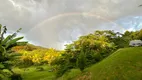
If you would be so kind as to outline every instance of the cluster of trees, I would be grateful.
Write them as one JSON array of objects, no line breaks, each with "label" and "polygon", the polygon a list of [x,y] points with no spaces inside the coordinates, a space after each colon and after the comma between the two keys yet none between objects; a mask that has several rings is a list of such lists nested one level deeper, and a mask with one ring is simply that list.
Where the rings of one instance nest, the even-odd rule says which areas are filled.
[{"label": "cluster of trees", "polygon": [[57,74],[58,77],[62,76],[66,71],[68,71],[73,68],[78,68],[82,71],[87,67],[91,66],[91,65],[96,63],[100,61],[104,58],[106,57],[114,51],[116,50],[116,47],[114,43],[109,40],[113,39],[111,38],[116,36],[114,32],[112,31],[96,31],[95,33],[86,35],[87,36],[82,36],[77,40],[70,44],[66,45],[66,48],[64,53],[65,53],[62,57],[56,60],[54,64],[59,66]]},{"label": "cluster of trees", "polygon": [[138,31],[126,31],[122,34],[121,32],[121,36],[112,40],[116,45],[118,49],[119,48],[129,47],[129,42],[132,40],[142,40],[142,29]]},{"label": "cluster of trees", "polygon": [[[31,51],[28,51],[24,49],[19,49],[21,50],[13,49],[17,51],[16,52],[21,54],[19,61],[18,60],[17,65],[21,65],[21,67],[26,67],[34,65],[35,65],[49,64],[50,65],[52,61],[53,61],[62,54],[61,53],[61,52],[58,51],[52,48],[50,49],[35,49]],[[17,47],[18,49],[18,46],[15,47]],[[20,45],[19,48],[20,46],[21,47]]]},{"label": "cluster of trees", "polygon": [[104,31],[96,31],[93,33],[83,36],[81,36],[78,40],[74,41],[70,44],[66,45],[66,48],[64,52],[66,54],[63,54],[60,58],[56,59],[53,63],[54,65],[58,65],[58,69],[57,76],[58,77],[62,76],[64,73],[72,69],[73,68],[78,68],[82,71],[87,67],[91,66],[91,65],[96,63],[100,61],[106,57],[108,56],[115,51],[120,48],[129,47],[129,42],[132,40],[138,39],[142,40],[142,30],[138,31],[127,31],[124,33],[115,32],[111,30],[106,30]]}]

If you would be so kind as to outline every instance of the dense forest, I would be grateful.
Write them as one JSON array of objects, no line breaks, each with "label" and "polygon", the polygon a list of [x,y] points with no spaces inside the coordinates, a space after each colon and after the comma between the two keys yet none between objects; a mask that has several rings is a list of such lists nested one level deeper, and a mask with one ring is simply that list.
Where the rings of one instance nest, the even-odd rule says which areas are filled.
[{"label": "dense forest", "polygon": [[[70,44],[65,44],[66,48],[63,50],[57,50],[53,48],[46,48],[38,46],[36,46],[27,42],[22,42],[18,40],[20,40],[24,38],[25,37],[17,37],[17,35],[21,30],[21,28],[19,29],[14,33],[7,36],[3,36],[7,33],[7,30],[6,26],[4,26],[0,25],[0,80],[51,80],[57,79],[62,80],[61,77],[65,75],[74,70],[78,70],[74,73],[79,74],[86,75],[91,74],[85,72],[87,68],[88,68],[100,62],[108,57],[119,49],[127,48],[131,47],[129,45],[130,41],[135,40],[142,40],[142,30],[136,31],[125,31],[124,33],[116,32],[112,30],[94,31],[94,33],[91,33],[87,35],[81,36]],[[77,80],[91,80],[90,76],[87,76],[89,77],[83,79],[79,77]],[[69,80],[77,78],[76,76],[71,76],[75,74],[70,74],[71,77],[67,79]],[[32,77],[30,76],[32,75],[37,77],[30,78],[28,79],[28,76]],[[41,78],[44,76],[44,77],[48,77],[44,79]],[[40,77],[41,74],[45,74],[41,76]]]}]

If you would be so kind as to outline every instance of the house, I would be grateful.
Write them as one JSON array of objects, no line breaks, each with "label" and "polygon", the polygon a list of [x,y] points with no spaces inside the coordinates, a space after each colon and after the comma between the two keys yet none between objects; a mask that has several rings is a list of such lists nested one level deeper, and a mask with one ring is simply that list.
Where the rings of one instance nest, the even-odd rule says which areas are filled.
[{"label": "house", "polygon": [[129,46],[142,46],[142,41],[140,40],[132,40],[131,42],[130,40]]}]

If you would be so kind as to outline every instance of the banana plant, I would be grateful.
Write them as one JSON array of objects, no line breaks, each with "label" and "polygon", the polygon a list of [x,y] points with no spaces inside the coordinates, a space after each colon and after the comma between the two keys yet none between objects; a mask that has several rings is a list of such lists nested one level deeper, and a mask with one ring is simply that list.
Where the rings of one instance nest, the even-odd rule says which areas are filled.
[{"label": "banana plant", "polygon": [[[0,75],[3,75],[3,74],[2,70],[5,69],[9,70],[13,75],[15,74],[12,70],[12,63],[9,61],[13,61],[12,60],[16,54],[13,54],[15,53],[9,54],[12,53],[8,51],[10,51],[12,47],[20,45],[25,45],[28,43],[26,42],[20,42],[18,41],[22,39],[25,37],[17,37],[17,33],[21,31],[21,28],[17,30],[17,31],[12,34],[9,35],[5,37],[4,35],[7,33],[7,29],[6,26],[2,26],[0,23]],[[2,79],[3,80],[1,76],[0,76],[0,80]]]},{"label": "banana plant", "polygon": [[21,28],[17,30],[17,31],[12,34],[9,35],[5,37],[3,36],[7,33],[7,29],[6,26],[2,26],[0,23],[0,62],[2,62],[5,56],[12,47],[20,45],[25,45],[28,43],[26,42],[20,42],[18,41],[22,39],[25,37],[17,37],[17,33],[21,31]]}]

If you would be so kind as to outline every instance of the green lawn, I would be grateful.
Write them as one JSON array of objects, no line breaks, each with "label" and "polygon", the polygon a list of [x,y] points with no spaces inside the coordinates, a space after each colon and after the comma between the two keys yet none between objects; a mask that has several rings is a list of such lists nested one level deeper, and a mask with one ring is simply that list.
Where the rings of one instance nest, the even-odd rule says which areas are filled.
[{"label": "green lawn", "polygon": [[[12,69],[17,73],[18,73],[22,74],[23,80],[55,80],[55,73],[54,72],[50,72],[48,71],[52,68],[47,65],[42,65],[44,66],[33,66],[28,68],[22,69],[16,68]],[[45,69],[42,71],[38,71],[36,68],[38,67],[42,67]]]},{"label": "green lawn", "polygon": [[78,69],[71,69],[70,71],[65,73],[62,77],[58,78],[58,80],[71,80],[76,77],[80,74],[81,74],[81,71]]},{"label": "green lawn", "polygon": [[120,49],[111,55],[110,56],[99,63],[95,65],[90,68],[89,67],[89,71],[92,73],[91,77],[92,75],[92,80],[142,80],[142,47],[137,47],[133,48],[128,48]]}]

